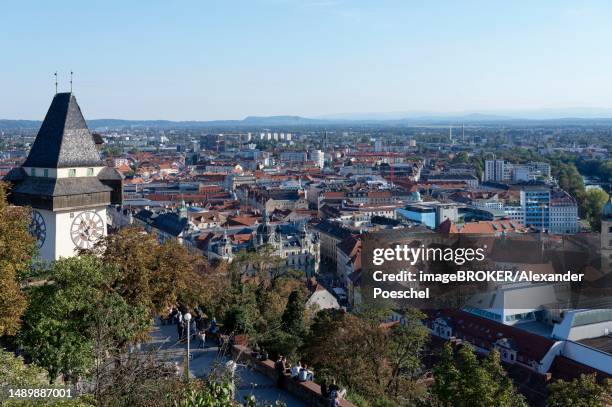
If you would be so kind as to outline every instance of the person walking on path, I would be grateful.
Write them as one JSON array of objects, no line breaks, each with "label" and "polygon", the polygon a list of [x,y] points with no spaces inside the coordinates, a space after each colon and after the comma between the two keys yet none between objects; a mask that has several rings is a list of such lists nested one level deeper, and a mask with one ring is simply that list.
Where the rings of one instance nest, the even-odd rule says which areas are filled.
[{"label": "person walking on path", "polygon": [[178,337],[178,341],[181,341],[183,337],[183,334],[184,328],[182,323],[177,323],[177,329]]},{"label": "person walking on path", "polygon": [[205,330],[201,330],[200,332],[199,330],[199,341],[200,339],[199,347],[202,349],[206,348],[205,347],[206,336],[206,332]]}]

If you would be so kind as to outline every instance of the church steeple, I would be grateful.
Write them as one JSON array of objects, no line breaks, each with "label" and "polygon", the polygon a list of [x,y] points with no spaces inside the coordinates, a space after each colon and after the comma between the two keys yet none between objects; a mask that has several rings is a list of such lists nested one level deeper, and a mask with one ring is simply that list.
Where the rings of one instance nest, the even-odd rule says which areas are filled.
[{"label": "church steeple", "polygon": [[183,197],[181,195],[181,204],[179,210],[179,217],[187,219],[188,217],[187,213],[188,213],[187,207],[185,201]]}]

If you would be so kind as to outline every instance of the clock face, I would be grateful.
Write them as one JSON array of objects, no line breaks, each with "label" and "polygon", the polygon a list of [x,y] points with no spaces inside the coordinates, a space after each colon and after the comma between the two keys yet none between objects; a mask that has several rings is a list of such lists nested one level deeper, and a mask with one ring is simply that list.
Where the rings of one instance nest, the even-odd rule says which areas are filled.
[{"label": "clock face", "polygon": [[32,219],[29,226],[29,231],[32,236],[36,238],[37,247],[40,249],[44,243],[46,238],[46,225],[44,219],[41,214],[37,211],[32,211]]},{"label": "clock face", "polygon": [[92,248],[97,241],[104,236],[104,223],[101,217],[97,213],[90,211],[79,213],[73,221],[71,227],[71,237],[73,242],[78,248],[87,249]]}]

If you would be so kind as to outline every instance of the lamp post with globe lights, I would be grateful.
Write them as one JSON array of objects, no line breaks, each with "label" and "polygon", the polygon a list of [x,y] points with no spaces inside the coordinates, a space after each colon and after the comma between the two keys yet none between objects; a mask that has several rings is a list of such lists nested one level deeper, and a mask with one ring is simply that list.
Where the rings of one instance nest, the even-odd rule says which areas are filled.
[{"label": "lamp post with globe lights", "polygon": [[186,334],[187,338],[187,354],[186,365],[187,371],[186,369],[187,376],[187,380],[189,380],[189,375],[190,355],[190,321],[192,317],[190,313],[186,313],[183,318],[187,323],[187,330]]}]

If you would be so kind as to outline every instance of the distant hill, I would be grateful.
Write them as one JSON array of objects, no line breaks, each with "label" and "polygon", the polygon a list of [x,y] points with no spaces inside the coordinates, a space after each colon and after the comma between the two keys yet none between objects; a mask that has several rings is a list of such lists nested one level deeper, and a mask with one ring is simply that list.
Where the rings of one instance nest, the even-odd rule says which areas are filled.
[{"label": "distant hill", "polygon": [[[150,120],[96,119],[87,121],[89,128],[93,130],[101,130],[131,128],[163,128],[188,129],[255,128],[265,129],[267,127],[310,127],[333,126],[423,126],[432,125],[443,126],[478,125],[577,125],[581,126],[590,125],[612,125],[612,109],[606,117],[606,109],[585,109],[579,111],[585,115],[550,117],[539,117],[563,113],[572,113],[570,109],[560,111],[540,110],[538,115],[532,111],[516,112],[524,115],[506,115],[490,113],[444,114],[428,114],[424,112],[366,114],[343,114],[335,116],[322,116],[315,118],[288,115],[280,116],[249,116],[241,120],[186,121]],[[14,120],[0,119],[0,130],[38,129],[42,122],[33,120]]]},{"label": "distant hill", "polygon": [[12,120],[0,119],[0,129],[10,129],[39,128],[43,121],[23,120]]},{"label": "distant hill", "polygon": [[[278,126],[305,126],[321,124],[329,124],[333,122],[294,116],[274,116],[266,117],[250,116],[242,120],[193,121],[146,120],[101,119],[87,120],[88,127],[92,130],[99,129],[142,128],[205,128],[228,127],[255,127]],[[23,129],[38,129],[43,121],[23,120],[0,120],[0,129],[8,130]]]},{"label": "distant hill", "polygon": [[320,124],[326,122],[322,120],[316,119],[306,118],[298,116],[273,116],[267,117],[249,116],[240,122],[247,125],[253,124],[256,125],[305,125]]},{"label": "distant hill", "polygon": [[530,109],[515,109],[476,111],[437,112],[429,111],[379,112],[349,113],[332,114],[315,117],[315,118],[324,120],[377,121],[407,121],[437,120],[493,121],[518,120],[553,120],[570,118],[591,119],[612,118],[612,108],[582,107],[575,107],[573,108],[552,108]]}]

